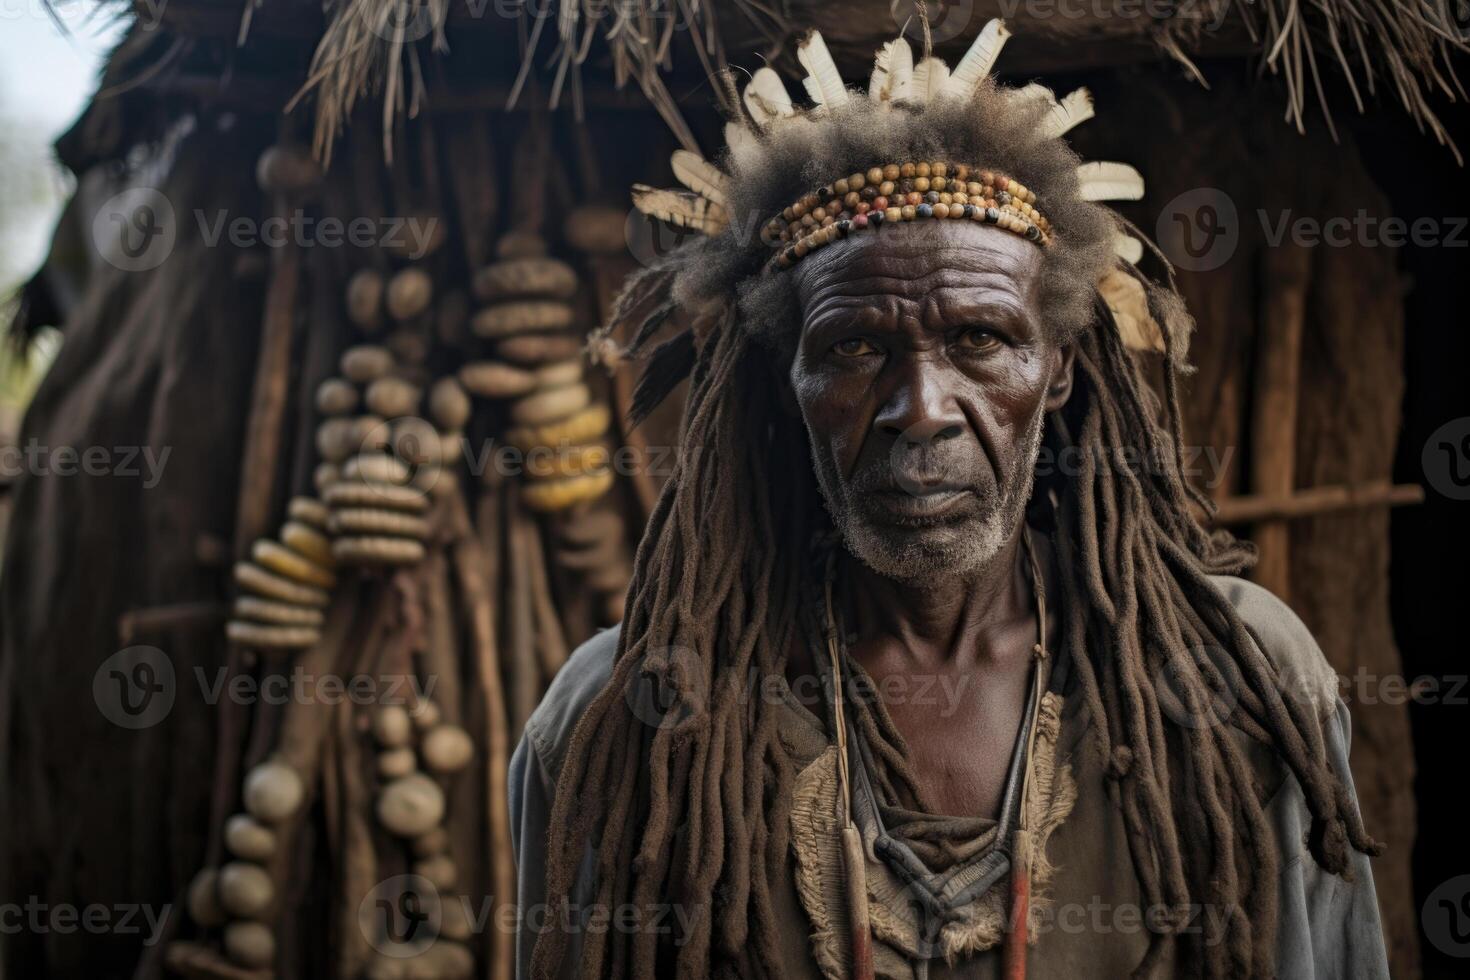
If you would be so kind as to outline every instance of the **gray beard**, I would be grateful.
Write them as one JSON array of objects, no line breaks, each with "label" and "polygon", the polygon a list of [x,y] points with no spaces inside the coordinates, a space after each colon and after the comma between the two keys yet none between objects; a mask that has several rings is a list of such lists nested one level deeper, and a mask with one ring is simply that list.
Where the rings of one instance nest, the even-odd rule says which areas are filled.
[{"label": "gray beard", "polygon": [[814,467],[827,511],[849,552],[878,574],[898,582],[917,583],[939,576],[968,580],[990,563],[1019,528],[1034,486],[1036,460],[1042,437],[1045,411],[1038,411],[1024,437],[1025,463],[1001,489],[1001,499],[975,523],[955,528],[953,538],[942,543],[895,535],[892,529],[874,527],[848,497],[845,485],[827,459]]}]

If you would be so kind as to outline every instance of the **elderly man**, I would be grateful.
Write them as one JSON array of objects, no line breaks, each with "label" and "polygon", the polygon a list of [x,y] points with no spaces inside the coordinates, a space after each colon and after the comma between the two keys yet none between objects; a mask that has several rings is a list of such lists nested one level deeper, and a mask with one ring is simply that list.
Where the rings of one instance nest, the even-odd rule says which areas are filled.
[{"label": "elderly man", "polygon": [[[623,319],[641,314],[636,347],[677,309],[695,326],[653,352],[634,408],[644,410],[690,375],[681,460],[646,530],[622,628],[596,637],[574,655],[529,723],[510,773],[523,914],[517,966],[521,976],[829,977],[1384,977],[1387,971],[1367,855],[1377,848],[1360,823],[1347,769],[1347,717],[1315,641],[1283,603],[1237,577],[1250,552],[1196,524],[1179,457],[1174,380],[1189,328],[1176,298],[1137,275],[1138,250],[1098,200],[1142,193],[1136,173],[1121,164],[1080,164],[1059,136],[1092,112],[1087,97],[998,88],[986,77],[1006,32],[992,23],[953,72],[896,41],[882,51],[866,98],[845,88],[817,35],[799,51],[816,107],[799,112],[769,69],[756,74],[743,96],[752,119],[731,125],[725,173],[691,154],[675,155],[675,173],[691,192],[637,190],[640,208],[706,234],[630,284]],[[1163,350],[1167,426],[1129,347]]]}]

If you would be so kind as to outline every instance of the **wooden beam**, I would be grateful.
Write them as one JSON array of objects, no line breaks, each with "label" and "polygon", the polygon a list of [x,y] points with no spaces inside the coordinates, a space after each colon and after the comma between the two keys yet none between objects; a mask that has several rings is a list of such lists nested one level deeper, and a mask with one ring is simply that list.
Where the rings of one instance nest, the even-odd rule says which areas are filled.
[{"label": "wooden beam", "polygon": [[1396,485],[1383,480],[1359,485],[1335,485],[1312,488],[1289,493],[1230,497],[1219,501],[1219,508],[1215,516],[1200,515],[1205,522],[1217,526],[1252,524],[1263,522],[1284,522],[1340,511],[1384,506],[1393,507],[1420,504],[1426,498],[1423,488],[1415,484]]}]

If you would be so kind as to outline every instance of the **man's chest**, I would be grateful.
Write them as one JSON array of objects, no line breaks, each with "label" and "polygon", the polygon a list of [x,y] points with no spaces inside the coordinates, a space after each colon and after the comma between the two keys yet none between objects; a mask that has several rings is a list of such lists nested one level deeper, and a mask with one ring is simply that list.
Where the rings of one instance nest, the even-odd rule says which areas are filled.
[{"label": "man's chest", "polygon": [[905,744],[907,762],[926,807],[944,816],[996,816],[1025,707],[1029,676],[1028,664],[977,667],[946,664],[939,668],[919,670],[911,665],[887,664],[884,658],[865,664],[872,687]]}]

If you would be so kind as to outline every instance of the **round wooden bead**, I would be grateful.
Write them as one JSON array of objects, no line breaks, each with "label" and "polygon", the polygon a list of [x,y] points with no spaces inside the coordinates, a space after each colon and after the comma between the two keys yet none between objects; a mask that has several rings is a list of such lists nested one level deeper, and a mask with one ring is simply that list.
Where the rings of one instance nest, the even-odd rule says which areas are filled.
[{"label": "round wooden bead", "polygon": [[431,388],[429,398],[429,412],[435,423],[443,429],[454,431],[462,429],[470,419],[472,408],[468,395],[460,383],[453,378],[442,378]]},{"label": "round wooden bead", "polygon": [[382,309],[385,285],[383,276],[376,269],[365,268],[354,273],[347,283],[345,301],[349,320],[365,332],[375,332],[382,325]]},{"label": "round wooden bead", "polygon": [[357,535],[383,535],[407,537],[421,540],[427,538],[429,531],[429,524],[424,518],[401,511],[383,508],[344,508],[333,513],[332,526],[334,534]]},{"label": "round wooden bead", "polygon": [[439,891],[445,892],[453,888],[457,880],[457,868],[453,860],[443,853],[414,862],[413,873],[425,879]]},{"label": "round wooden bead", "polygon": [[586,510],[576,514],[557,527],[557,534],[560,539],[573,546],[588,546],[609,538],[622,538],[624,526],[622,519],[615,513],[605,510]]},{"label": "round wooden bead", "polygon": [[315,186],[323,179],[321,165],[304,148],[288,145],[273,145],[265,150],[257,160],[256,177],[258,185],[267,192],[299,192]]},{"label": "round wooden bead", "polygon": [[531,450],[525,456],[525,472],[538,479],[578,475],[605,467],[609,461],[610,454],[606,446],[601,444],[578,446],[546,447],[542,450]]},{"label": "round wooden bead", "polygon": [[613,476],[610,470],[601,470],[577,476],[530,482],[523,488],[522,497],[527,507],[538,512],[554,512],[600,496],[612,487]]},{"label": "round wooden bead", "polygon": [[422,491],[411,487],[392,484],[367,484],[352,482],[339,482],[326,489],[324,499],[333,509],[361,507],[380,508],[420,513],[427,509],[429,501]]},{"label": "round wooden bead", "polygon": [[395,748],[379,754],[377,761],[378,773],[383,779],[394,779],[409,775],[417,769],[417,757],[411,748]]},{"label": "round wooden bead", "polygon": [[214,869],[205,868],[197,872],[189,886],[186,898],[187,909],[192,920],[204,928],[213,928],[223,924],[226,920],[226,914],[219,901],[217,890],[218,875]]},{"label": "round wooden bead", "polygon": [[499,399],[518,397],[529,393],[537,387],[537,378],[532,371],[495,361],[483,361],[465,365],[460,369],[459,378],[466,390],[480,397]]},{"label": "round wooden bead", "polygon": [[340,467],[336,464],[328,462],[322,462],[313,469],[313,486],[320,493],[341,478]]},{"label": "round wooden bead", "polygon": [[392,426],[390,444],[393,453],[397,458],[414,466],[420,467],[438,464],[444,460],[445,450],[439,432],[428,422],[421,418],[410,416],[398,419]]},{"label": "round wooden bead", "polygon": [[481,310],[473,316],[470,329],[478,336],[489,338],[501,338],[522,334],[565,329],[574,325],[575,317],[573,307],[564,302],[551,300],[521,300],[501,303]]},{"label": "round wooden bead", "polygon": [[388,748],[396,748],[408,745],[412,737],[413,731],[411,720],[406,709],[398,705],[386,705],[375,713],[372,723],[372,732],[379,745]]},{"label": "round wooden bead", "polygon": [[427,310],[432,300],[433,290],[431,277],[422,268],[410,267],[399,271],[388,281],[385,299],[385,306],[391,318],[402,321],[415,317]]},{"label": "round wooden bead", "polygon": [[384,453],[373,452],[358,454],[347,461],[343,467],[343,479],[347,481],[360,481],[368,483],[405,484],[412,474],[407,465],[401,461]]},{"label": "round wooden bead", "polygon": [[433,728],[439,724],[442,717],[442,711],[435,702],[426,699],[418,702],[410,712],[414,725],[419,731],[426,731]]},{"label": "round wooden bead", "polygon": [[315,439],[317,451],[324,460],[334,463],[341,463],[359,448],[355,437],[356,427],[354,419],[337,417],[327,419],[318,426]]},{"label": "round wooden bead", "polygon": [[349,380],[358,384],[365,384],[385,375],[392,369],[394,361],[392,354],[384,347],[376,345],[358,345],[350,348],[343,352],[339,365],[342,374]]},{"label": "round wooden bead", "polygon": [[265,649],[298,649],[314,645],[320,638],[320,630],[315,627],[276,625],[236,620],[225,623],[227,640],[245,647]]},{"label": "round wooden bead", "polygon": [[244,919],[254,919],[266,914],[274,899],[274,889],[269,874],[258,865],[236,860],[225,865],[219,872],[218,891],[221,906],[232,917]]},{"label": "round wooden bead", "polygon": [[233,605],[233,614],[239,620],[274,625],[305,627],[315,630],[321,626],[324,620],[324,613],[318,608],[260,598],[242,594],[236,598]]},{"label": "round wooden bead", "polygon": [[511,408],[511,414],[514,421],[522,425],[540,425],[564,419],[585,408],[590,402],[590,391],[585,384],[574,384],[562,387],[543,390],[517,401]]},{"label": "round wooden bead", "polygon": [[499,341],[496,348],[498,354],[507,361],[523,365],[533,365],[562,360],[578,356],[582,347],[582,339],[567,335],[536,335],[532,334],[506,338]]},{"label": "round wooden bead", "polygon": [[289,500],[287,512],[289,518],[320,529],[325,527],[327,512],[327,508],[318,500],[308,497],[296,497]]},{"label": "round wooden bead", "polygon": [[233,855],[241,860],[263,863],[275,854],[277,845],[276,833],[247,814],[236,814],[226,821],[223,832],[223,839],[226,849]]},{"label": "round wooden bead", "polygon": [[475,274],[473,288],[475,296],[482,301],[497,301],[516,297],[569,298],[577,291],[577,278],[572,268],[559,260],[546,257],[528,257],[492,263]]},{"label": "round wooden bead", "polygon": [[474,754],[474,744],[469,735],[461,728],[455,725],[441,724],[423,735],[420,749],[426,768],[435,773],[449,773],[458,771],[468,764]]},{"label": "round wooden bead", "polygon": [[567,419],[543,425],[512,428],[505,433],[507,443],[525,451],[537,446],[554,446],[582,444],[592,442],[602,436],[610,425],[611,415],[607,405],[596,402]]},{"label": "round wooden bead", "polygon": [[412,838],[425,833],[440,823],[444,814],[445,802],[443,793],[435,782],[426,776],[416,773],[395,780],[384,788],[377,802],[376,811],[380,824],[399,837]]},{"label": "round wooden bead", "polygon": [[389,376],[377,379],[368,385],[365,395],[365,404],[370,411],[386,420],[412,414],[417,408],[421,393],[417,387],[402,379]]},{"label": "round wooden bead", "polygon": [[268,824],[277,823],[290,817],[300,806],[305,796],[305,789],[300,776],[294,769],[285,763],[277,761],[268,761],[255,766],[245,777],[243,796],[246,810],[258,819]]},{"label": "round wooden bead", "polygon": [[323,589],[288,579],[249,562],[238,562],[234,567],[234,578],[238,585],[246,591],[288,603],[324,608],[330,601],[329,593]]},{"label": "round wooden bead", "polygon": [[301,583],[327,589],[335,586],[336,576],[330,569],[317,565],[301,555],[281,545],[269,540],[259,540],[252,547],[252,559],[259,565],[277,574]]},{"label": "round wooden bead", "polygon": [[329,539],[318,530],[304,523],[295,521],[287,521],[282,527],[280,534],[282,543],[316,565],[329,568],[332,563]]},{"label": "round wooden bead", "polygon": [[275,941],[271,930],[265,925],[258,922],[243,921],[230,923],[225,929],[223,935],[223,946],[230,959],[243,966],[253,969],[261,969],[270,966],[275,958]]},{"label": "round wooden bead", "polygon": [[536,369],[534,373],[538,386],[545,388],[553,388],[571,384],[581,380],[583,373],[583,363],[578,357],[567,360],[551,363]]},{"label": "round wooden bead", "polygon": [[403,537],[369,536],[342,537],[333,542],[334,555],[340,563],[350,565],[379,565],[390,566],[415,564],[423,559],[425,552],[423,543],[415,539]]},{"label": "round wooden bead", "polygon": [[338,378],[329,378],[319,385],[316,392],[316,406],[322,414],[332,416],[348,414],[357,408],[359,397],[356,387],[344,379]]}]

